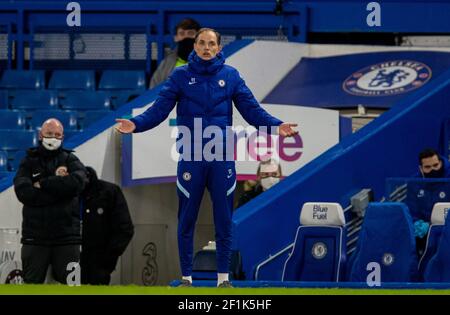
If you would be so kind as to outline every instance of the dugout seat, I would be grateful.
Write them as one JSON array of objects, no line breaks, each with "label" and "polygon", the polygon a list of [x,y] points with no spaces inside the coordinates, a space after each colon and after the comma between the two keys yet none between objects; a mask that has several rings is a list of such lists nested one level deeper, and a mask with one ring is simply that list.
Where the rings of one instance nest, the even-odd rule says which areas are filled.
[{"label": "dugout seat", "polygon": [[378,263],[380,267],[381,282],[409,282],[417,280],[417,258],[413,224],[408,208],[404,203],[389,202],[384,203],[370,203],[367,209],[362,228],[360,232],[354,260],[350,271],[349,280],[355,282],[366,282],[368,274],[367,267],[369,263]]},{"label": "dugout seat", "polygon": [[293,248],[286,261],[283,270],[282,281],[317,281],[336,282],[340,280],[344,274],[344,270],[346,259],[346,240],[344,211],[338,203],[309,202],[303,205],[300,216],[300,225],[297,230]]},{"label": "dugout seat", "polygon": [[436,253],[432,256],[427,265],[425,269],[424,278],[424,282],[450,282],[450,217],[448,214],[448,208],[446,208],[443,213],[445,218],[445,224],[443,227],[441,235],[437,246]]},{"label": "dugout seat", "polygon": [[425,249],[423,254],[419,262],[419,274],[422,280],[426,268],[431,258],[435,255],[441,236],[444,227],[446,214],[450,208],[450,203],[436,203],[433,207],[430,223],[431,225],[428,232],[427,237]]},{"label": "dugout seat", "polygon": [[8,94],[6,90],[0,90],[0,110],[4,110],[9,108]]}]

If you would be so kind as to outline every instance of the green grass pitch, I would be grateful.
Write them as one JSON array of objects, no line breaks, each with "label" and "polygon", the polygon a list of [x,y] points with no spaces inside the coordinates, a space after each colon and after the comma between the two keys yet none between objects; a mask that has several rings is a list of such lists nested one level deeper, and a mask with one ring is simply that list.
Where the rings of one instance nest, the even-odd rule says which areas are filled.
[{"label": "green grass pitch", "polygon": [[64,285],[0,285],[0,294],[5,295],[9,294],[14,295],[26,295],[30,294],[35,295],[136,295],[410,295],[414,294],[421,295],[450,295],[450,290],[416,289],[345,289],[333,288],[329,289],[309,288],[228,288],[224,289],[200,287],[186,288],[180,288],[164,286],[155,287],[135,286],[87,286],[71,287]]}]

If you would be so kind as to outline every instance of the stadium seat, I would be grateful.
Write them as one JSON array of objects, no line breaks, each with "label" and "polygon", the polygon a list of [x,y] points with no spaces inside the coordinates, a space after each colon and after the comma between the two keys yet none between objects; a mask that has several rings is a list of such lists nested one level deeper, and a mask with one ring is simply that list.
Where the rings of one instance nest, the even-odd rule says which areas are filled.
[{"label": "stadium seat", "polygon": [[3,74],[2,78],[0,81],[0,88],[5,89],[45,89],[45,72],[42,70],[6,70]]},{"label": "stadium seat", "polygon": [[10,171],[13,172],[17,171],[18,168],[22,160],[25,156],[26,154],[26,150],[18,150],[11,153],[9,158],[8,165]]},{"label": "stadium seat", "polygon": [[99,90],[138,90],[143,91],[146,87],[145,71],[119,70],[108,70],[103,72],[99,85]]},{"label": "stadium seat", "polygon": [[387,202],[385,203],[370,203],[367,209],[361,231],[359,237],[354,261],[350,271],[349,280],[355,282],[366,282],[370,271],[366,271],[369,263],[378,263],[380,267],[380,272],[381,282],[409,282],[417,280],[417,258],[413,224],[408,208],[404,203]]},{"label": "stadium seat", "polygon": [[7,151],[9,157],[12,151],[25,150],[31,147],[38,146],[38,140],[37,133],[33,130],[0,130],[0,150]]},{"label": "stadium seat", "polygon": [[11,108],[14,109],[28,110],[47,109],[56,109],[58,102],[55,92],[47,90],[39,91],[19,90],[21,91],[17,91],[15,96],[12,100]]},{"label": "stadium seat", "polygon": [[99,92],[93,91],[70,91],[66,93],[65,99],[60,101],[61,107],[66,110],[76,110],[80,111],[95,110],[110,110],[110,101],[108,96],[106,92],[100,91]]},{"label": "stadium seat", "polygon": [[52,74],[49,84],[49,89],[66,90],[95,90],[95,72],[91,70],[55,70]]},{"label": "stadium seat", "polygon": [[0,172],[4,172],[8,171],[8,156],[6,152],[2,151],[0,151]]},{"label": "stadium seat", "polygon": [[70,139],[75,136],[79,135],[83,133],[81,130],[66,130],[68,131],[64,131],[64,140],[66,141]]},{"label": "stadium seat", "polygon": [[81,129],[87,129],[94,123],[98,121],[103,118],[109,114],[111,114],[111,111],[103,110],[98,110],[96,111],[86,111],[84,114],[84,119],[83,117],[81,124]]},{"label": "stadium seat", "polygon": [[426,268],[430,260],[436,253],[439,242],[445,222],[445,217],[446,213],[450,207],[450,203],[436,203],[433,207],[430,224],[431,223],[427,236],[426,246],[423,254],[419,262],[419,274],[422,280]]},{"label": "stadium seat", "polygon": [[448,214],[448,208],[444,209],[445,224],[443,227],[440,239],[437,246],[436,253],[432,256],[427,265],[425,269],[424,276],[424,282],[450,282],[450,217]]},{"label": "stadium seat", "polygon": [[143,93],[143,91],[135,90],[130,90],[132,91],[126,90],[117,90],[115,91],[109,91],[107,92],[111,101],[111,106],[115,109],[116,109],[125,104],[129,102]]},{"label": "stadium seat", "polygon": [[26,113],[22,111],[2,110],[0,110],[0,127],[3,129],[19,129],[23,130],[27,128],[26,121]]},{"label": "stadium seat", "polygon": [[282,278],[283,281],[317,281],[336,282],[341,279],[345,271],[346,252],[345,227],[345,219],[342,207],[336,203],[330,203],[310,202],[303,205],[300,216],[300,225],[297,230],[293,248],[285,263]]},{"label": "stadium seat", "polygon": [[8,95],[7,91],[5,90],[0,90],[0,110],[8,109],[9,108]]},{"label": "stadium seat", "polygon": [[77,121],[77,113],[73,111],[49,110],[37,110],[32,113],[30,124],[32,129],[36,129],[40,127],[47,119],[51,118],[55,118],[59,120],[63,124],[64,130],[75,130],[78,128]]}]

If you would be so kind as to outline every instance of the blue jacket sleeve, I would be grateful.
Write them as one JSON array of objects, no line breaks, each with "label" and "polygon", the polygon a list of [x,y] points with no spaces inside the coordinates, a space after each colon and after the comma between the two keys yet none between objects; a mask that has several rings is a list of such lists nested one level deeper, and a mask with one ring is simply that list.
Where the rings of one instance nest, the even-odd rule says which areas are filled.
[{"label": "blue jacket sleeve", "polygon": [[257,128],[262,127],[266,127],[270,133],[270,126],[278,126],[284,122],[272,116],[263,109],[255,98],[250,90],[246,85],[244,80],[237,74],[237,78],[238,82],[235,88],[233,95],[233,101],[236,107],[245,120],[251,125]]},{"label": "blue jacket sleeve", "polygon": [[176,104],[177,103],[180,90],[174,79],[174,75],[172,74],[163,86],[159,93],[158,97],[152,106],[148,108],[145,112],[131,119],[130,119],[136,126],[134,133],[142,132],[153,128],[157,126],[166,119]]}]

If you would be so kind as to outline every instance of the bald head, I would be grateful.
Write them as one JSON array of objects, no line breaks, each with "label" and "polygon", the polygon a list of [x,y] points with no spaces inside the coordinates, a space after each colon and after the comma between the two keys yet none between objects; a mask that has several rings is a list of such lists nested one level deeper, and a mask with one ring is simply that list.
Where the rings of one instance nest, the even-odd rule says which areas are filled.
[{"label": "bald head", "polygon": [[40,140],[42,140],[42,138],[53,138],[62,139],[64,134],[64,129],[62,123],[58,120],[54,118],[50,118],[44,122],[41,128],[39,136]]}]

